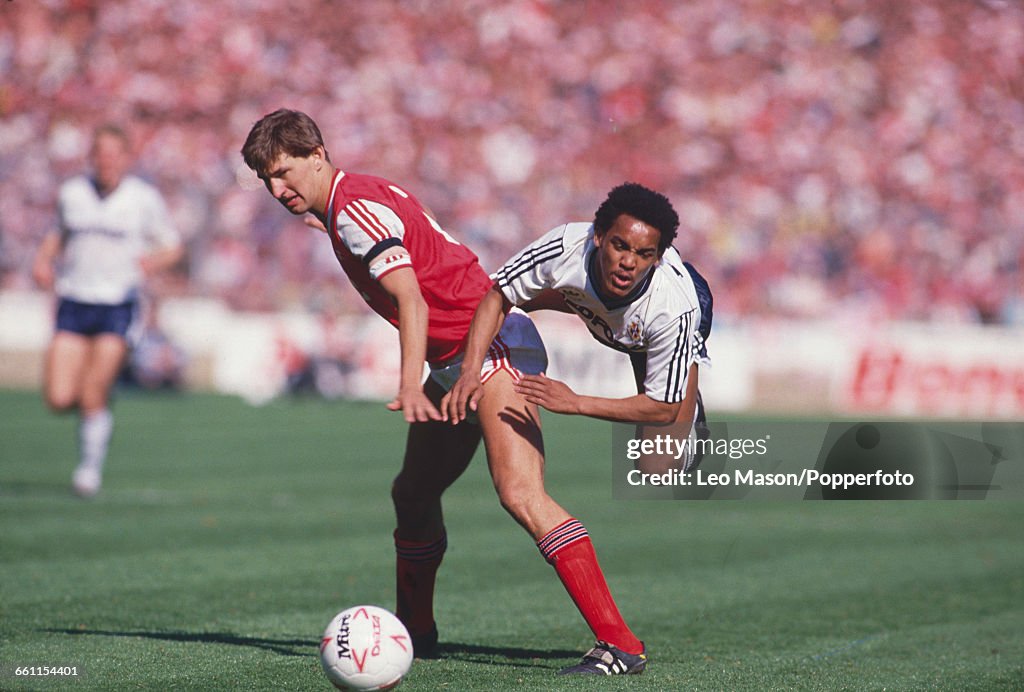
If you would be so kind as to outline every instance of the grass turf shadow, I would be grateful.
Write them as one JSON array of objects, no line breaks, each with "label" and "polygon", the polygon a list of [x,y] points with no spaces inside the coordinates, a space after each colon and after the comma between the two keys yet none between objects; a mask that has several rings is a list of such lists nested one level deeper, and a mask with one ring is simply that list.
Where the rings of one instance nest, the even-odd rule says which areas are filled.
[{"label": "grass turf shadow", "polygon": [[[253,637],[224,632],[146,631],[125,631],[65,628],[61,629],[45,629],[44,632],[77,636],[95,636],[150,639],[164,641],[191,643],[219,644],[250,647],[270,651],[284,656],[309,657],[317,656],[319,639],[276,639]],[[580,656],[579,651],[561,650],[529,649],[509,647],[497,647],[453,642],[439,644],[436,652],[427,660],[455,660],[480,664],[517,666],[526,665],[522,661],[536,661],[574,659]]]},{"label": "grass turf shadow", "polygon": [[[581,655],[580,651],[553,649],[531,649],[489,646],[454,642],[441,642],[432,656],[424,657],[428,660],[452,660],[491,665],[502,665],[516,667],[528,666],[533,667],[562,668],[566,659],[578,659]],[[557,661],[561,662],[557,664],[537,663],[539,661]]]},{"label": "grass turf shadow", "polygon": [[47,629],[43,632],[80,636],[84,635],[129,638],[137,638],[190,643],[207,643],[249,647],[267,650],[285,656],[307,657],[317,655],[318,639],[273,639],[243,636],[231,633],[219,632],[194,632],[172,631],[161,632],[141,631],[120,631],[85,629]]}]

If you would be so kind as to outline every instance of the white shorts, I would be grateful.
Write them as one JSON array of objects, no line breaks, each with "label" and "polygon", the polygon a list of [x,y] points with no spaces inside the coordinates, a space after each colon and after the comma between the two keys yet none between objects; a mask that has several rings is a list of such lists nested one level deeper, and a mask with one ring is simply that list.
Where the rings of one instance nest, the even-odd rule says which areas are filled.
[{"label": "white shorts", "polygon": [[[492,342],[481,369],[481,381],[485,382],[499,371],[507,371],[516,382],[525,374],[541,374],[546,370],[548,363],[546,352],[543,342],[533,322],[523,311],[513,308],[506,317],[502,327]],[[430,366],[430,377],[446,391],[450,390],[460,376],[463,359],[463,353],[441,364]]]}]

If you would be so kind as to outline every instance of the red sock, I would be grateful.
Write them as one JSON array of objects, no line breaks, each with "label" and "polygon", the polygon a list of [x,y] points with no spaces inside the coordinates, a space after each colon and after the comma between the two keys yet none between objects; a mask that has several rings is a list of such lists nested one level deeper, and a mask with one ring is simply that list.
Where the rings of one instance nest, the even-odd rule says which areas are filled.
[{"label": "red sock", "polygon": [[630,654],[640,654],[643,650],[643,643],[635,637],[624,621],[611,595],[588,534],[586,530],[578,520],[570,518],[547,533],[537,544],[543,556],[555,569],[561,581],[597,639],[609,643]]},{"label": "red sock", "polygon": [[396,581],[397,603],[396,614],[413,636],[420,636],[429,633],[435,625],[433,613],[433,598],[436,574],[446,549],[446,535],[442,535],[440,539],[430,542],[406,541],[395,536],[396,558]]}]

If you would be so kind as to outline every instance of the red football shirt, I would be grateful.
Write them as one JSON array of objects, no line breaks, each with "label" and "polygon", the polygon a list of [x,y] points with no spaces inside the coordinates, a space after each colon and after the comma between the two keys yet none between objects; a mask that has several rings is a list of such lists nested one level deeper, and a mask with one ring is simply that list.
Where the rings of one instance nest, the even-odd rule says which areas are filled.
[{"label": "red football shirt", "polygon": [[[459,353],[476,307],[493,284],[473,252],[447,234],[427,213],[413,195],[387,180],[377,177],[339,171],[335,175],[332,192],[327,208],[328,234],[342,268],[370,307],[394,326],[398,326],[398,307],[378,282],[381,276],[402,266],[410,266],[415,271],[421,292],[429,308],[427,360],[432,363],[441,362]],[[409,254],[409,259],[377,264],[371,272],[369,265],[379,256],[394,246],[403,246]]]}]

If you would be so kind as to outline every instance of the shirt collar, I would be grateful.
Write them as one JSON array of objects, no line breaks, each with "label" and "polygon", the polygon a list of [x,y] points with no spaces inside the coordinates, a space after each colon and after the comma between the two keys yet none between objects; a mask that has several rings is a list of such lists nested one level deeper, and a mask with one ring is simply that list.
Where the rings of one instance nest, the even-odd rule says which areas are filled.
[{"label": "shirt collar", "polygon": [[620,298],[607,299],[602,294],[599,288],[599,270],[597,266],[597,246],[592,246],[586,262],[586,268],[588,280],[592,287],[594,293],[605,307],[609,310],[619,309],[636,301],[647,291],[652,281],[657,264],[653,265],[642,281],[628,294]]}]

